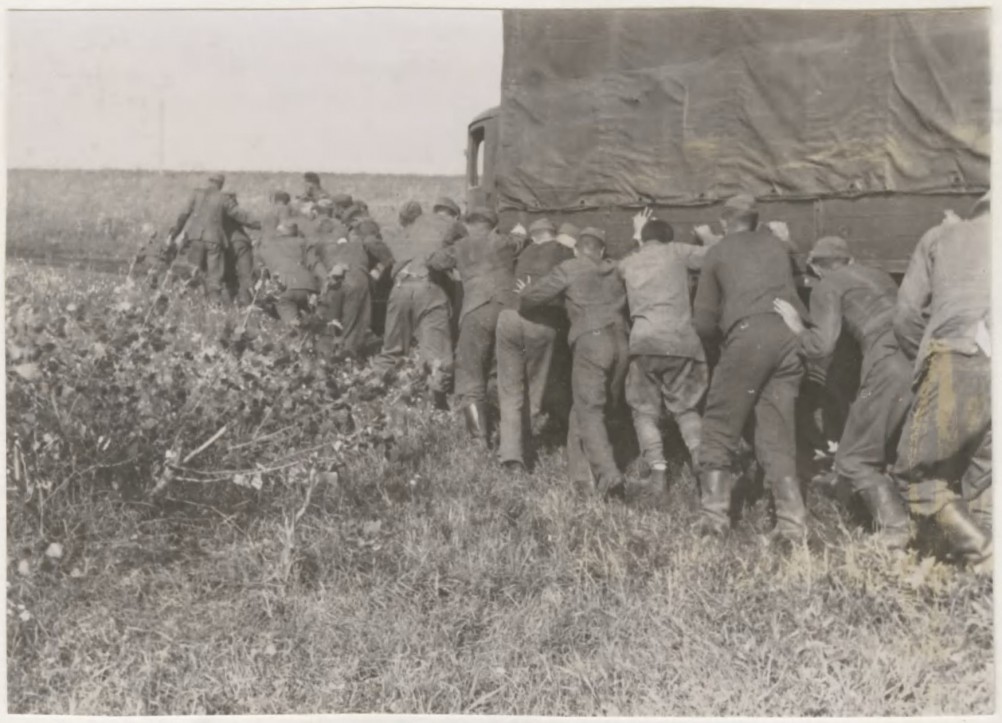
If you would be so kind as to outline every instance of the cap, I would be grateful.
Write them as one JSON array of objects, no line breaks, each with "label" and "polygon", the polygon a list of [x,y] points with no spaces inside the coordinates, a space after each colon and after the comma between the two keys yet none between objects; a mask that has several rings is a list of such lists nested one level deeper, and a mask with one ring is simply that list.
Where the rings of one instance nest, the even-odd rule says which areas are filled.
[{"label": "cap", "polygon": [[724,206],[729,208],[742,209],[753,209],[756,204],[756,200],[752,195],[745,193],[740,193],[731,197],[725,202]]},{"label": "cap", "polygon": [[528,230],[530,234],[547,231],[551,233],[556,233],[556,227],[549,219],[545,218],[535,220],[530,226]]},{"label": "cap", "polygon": [[491,209],[484,207],[476,207],[467,212],[467,222],[472,222],[478,220],[487,222],[492,226],[497,226],[498,220],[496,213]]},{"label": "cap", "polygon": [[348,194],[342,193],[338,193],[331,196],[331,200],[336,207],[347,207],[352,205],[353,201],[352,197]]},{"label": "cap", "polygon": [[364,211],[358,204],[353,204],[346,208],[342,216],[342,220],[347,223],[360,218],[364,216]]},{"label": "cap", "polygon": [[461,211],[457,203],[450,198],[446,197],[440,197],[435,202],[433,206],[433,212],[437,211],[440,208],[447,210],[458,217],[461,213]]},{"label": "cap", "polygon": [[212,173],[208,178],[209,182],[217,183],[221,185],[225,183],[225,175],[222,173]]},{"label": "cap", "polygon": [[818,240],[808,255],[808,261],[822,258],[827,259],[847,259],[851,258],[851,254],[849,250],[847,242],[842,238],[835,236],[827,236]]},{"label": "cap", "polygon": [[320,182],[318,174],[314,172],[305,172],[304,175],[304,180],[308,183],[317,184],[318,186]]},{"label": "cap", "polygon": [[600,240],[604,244],[606,240],[606,235],[605,230],[594,227],[587,227],[579,233],[579,238],[583,238],[587,236]]},{"label": "cap", "polygon": [[422,215],[423,210],[420,203],[415,200],[408,200],[402,207],[399,213],[399,220],[402,225],[406,225],[413,222]]},{"label": "cap", "polygon": [[380,230],[378,224],[370,218],[363,218],[354,226],[354,230],[362,237],[380,235]]}]

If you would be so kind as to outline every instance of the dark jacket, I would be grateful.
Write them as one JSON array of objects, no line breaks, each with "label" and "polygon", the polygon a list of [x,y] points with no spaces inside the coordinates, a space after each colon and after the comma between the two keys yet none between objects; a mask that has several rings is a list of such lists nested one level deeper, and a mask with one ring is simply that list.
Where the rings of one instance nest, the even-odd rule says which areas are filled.
[{"label": "dark jacket", "polygon": [[900,350],[892,332],[897,287],[889,274],[880,269],[859,264],[851,264],[835,270],[825,276],[812,291],[810,302],[810,327],[800,334],[799,341],[805,356],[814,360],[825,359],[833,353],[843,328],[858,342],[863,357],[860,379],[865,379],[870,368],[878,361]]},{"label": "dark jacket", "polygon": [[787,247],[766,229],[729,234],[706,252],[694,302],[693,321],[696,331],[704,340],[715,338],[718,330],[725,337],[733,326],[745,318],[762,314],[774,314],[773,300],[779,298],[791,303],[806,321],[807,313],[797,294]]},{"label": "dark jacket", "polygon": [[493,301],[510,308],[515,306],[516,302],[514,271],[515,259],[522,243],[513,237],[493,231],[487,232],[475,231],[451,245],[434,253],[427,263],[439,270],[456,268],[463,284],[463,299],[460,321],[470,312]]},{"label": "dark jacket", "polygon": [[437,251],[452,244],[465,234],[465,228],[456,220],[436,214],[420,216],[404,230],[402,242],[393,271],[394,278],[402,272],[410,276],[423,278],[428,276],[428,259]]},{"label": "dark jacket", "polygon": [[214,186],[194,190],[171,231],[171,235],[176,236],[183,228],[189,240],[223,244],[227,239],[224,220],[228,218],[245,227],[256,229],[260,229],[261,225],[237,205],[236,201]]},{"label": "dark jacket", "polygon": [[607,260],[597,262],[585,257],[579,257],[562,262],[544,277],[532,283],[519,294],[521,310],[528,310],[563,298],[570,323],[568,340],[571,345],[583,334],[613,325],[625,332],[628,326],[626,289],[615,262]]}]

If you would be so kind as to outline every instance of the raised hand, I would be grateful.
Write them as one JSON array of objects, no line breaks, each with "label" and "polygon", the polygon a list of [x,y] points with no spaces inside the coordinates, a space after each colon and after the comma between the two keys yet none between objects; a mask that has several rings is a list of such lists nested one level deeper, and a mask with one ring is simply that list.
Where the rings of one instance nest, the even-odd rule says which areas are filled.
[{"label": "raised hand", "polygon": [[633,218],[634,238],[640,241],[642,229],[653,216],[653,209],[646,207],[636,214]]}]

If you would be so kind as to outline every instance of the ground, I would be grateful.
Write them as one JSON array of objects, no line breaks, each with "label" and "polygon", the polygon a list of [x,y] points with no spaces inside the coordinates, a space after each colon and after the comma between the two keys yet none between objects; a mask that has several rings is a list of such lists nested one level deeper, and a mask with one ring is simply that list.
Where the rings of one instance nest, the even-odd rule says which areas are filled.
[{"label": "ground", "polygon": [[[7,259],[7,645],[9,710],[16,713],[134,714],[358,712],[589,715],[843,715],[989,714],[994,710],[992,582],[915,551],[897,557],[886,552],[835,502],[811,490],[812,545],[780,556],[767,545],[769,514],[764,498],[750,504],[730,540],[703,541],[692,533],[696,497],[691,477],[676,474],[666,509],[648,510],[576,496],[564,477],[560,446],[545,448],[532,475],[506,476],[488,452],[469,445],[459,419],[426,406],[413,367],[404,368],[388,399],[367,395],[364,370],[318,368],[290,351],[310,348],[309,338],[288,339],[263,313],[204,312],[196,295],[177,288],[158,304],[123,275],[15,262]],[[49,256],[131,258],[142,223],[166,224],[192,176],[15,172],[9,175],[8,254],[52,241]],[[346,179],[328,181],[330,190],[365,188],[386,224],[411,195],[426,201],[461,184],[455,179],[412,180],[402,192],[377,198],[375,189],[401,187],[399,179]],[[296,189],[297,178],[256,175],[233,179],[248,198],[264,198],[274,184]]]}]

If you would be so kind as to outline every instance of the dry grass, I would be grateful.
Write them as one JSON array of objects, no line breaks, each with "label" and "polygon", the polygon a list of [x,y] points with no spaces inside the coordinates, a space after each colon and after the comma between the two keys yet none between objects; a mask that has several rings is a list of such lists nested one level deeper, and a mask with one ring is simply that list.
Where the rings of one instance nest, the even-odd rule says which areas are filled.
[{"label": "dry grass", "polygon": [[[564,476],[560,451],[545,451],[533,476],[506,477],[487,453],[471,448],[457,419],[423,410],[424,422],[409,426],[392,458],[370,456],[346,470],[339,486],[325,488],[302,520],[293,583],[282,584],[283,522],[270,506],[248,511],[157,507],[109,493],[80,494],[47,515],[60,523],[41,533],[14,505],[8,506],[8,708],[15,713],[137,714],[370,712],[589,715],[839,715],[989,714],[995,711],[991,582],[928,558],[888,556],[824,496],[809,497],[816,546],[779,557],[766,546],[767,518],[764,500],[754,503],[728,542],[702,541],[691,532],[696,497],[690,481],[677,480],[668,510],[649,511],[575,497]],[[93,218],[101,213],[130,229],[159,216],[193,179],[134,176],[16,173],[11,176],[11,226],[27,241],[55,234],[61,250],[95,254],[114,252],[114,234],[98,234]],[[433,198],[432,186],[394,180],[399,197]],[[273,176],[247,176],[247,199],[264,197],[249,179],[271,188]],[[43,209],[68,193],[71,202],[50,218]],[[53,540],[66,548],[58,563],[43,554]],[[58,229],[77,213],[83,230]],[[158,189],[146,204],[133,189]],[[392,206],[375,188],[364,195]],[[96,198],[86,214],[87,186]],[[243,176],[232,183],[243,194]]]}]

